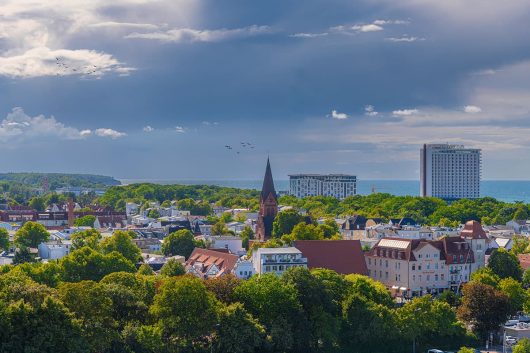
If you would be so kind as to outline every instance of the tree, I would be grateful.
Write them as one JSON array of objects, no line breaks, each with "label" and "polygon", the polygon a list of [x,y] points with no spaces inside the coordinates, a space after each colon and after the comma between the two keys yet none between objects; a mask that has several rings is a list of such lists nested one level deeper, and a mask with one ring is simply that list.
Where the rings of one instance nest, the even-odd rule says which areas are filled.
[{"label": "tree", "polygon": [[288,270],[282,276],[282,280],[287,284],[293,285],[297,291],[298,296],[298,300],[301,304],[310,330],[310,336],[306,338],[306,342],[307,346],[298,347],[298,350],[310,351],[331,350],[337,344],[338,338],[337,334],[340,326],[338,318],[340,310],[334,303],[321,278],[312,274],[308,269],[300,267],[296,267]]},{"label": "tree", "polygon": [[509,250],[516,255],[521,254],[526,252],[530,244],[530,242],[527,237],[523,236],[517,236],[517,235],[512,237],[512,241],[513,243],[512,248]]},{"label": "tree", "polygon": [[106,254],[110,253],[115,251],[123,255],[125,258],[134,263],[138,262],[141,258],[141,252],[138,246],[131,241],[134,237],[134,233],[129,231],[129,232],[119,230],[114,232],[112,236],[103,240],[100,245],[102,252]]},{"label": "tree", "polygon": [[301,222],[305,221],[304,220],[303,216],[298,213],[295,209],[289,209],[278,213],[273,223],[273,227],[272,234],[275,237],[279,238],[283,235],[292,233],[294,227]]},{"label": "tree", "polygon": [[241,280],[232,274],[228,274],[223,276],[210,278],[204,281],[205,286],[209,291],[213,293],[218,300],[226,304],[230,304],[235,302],[234,295],[235,289],[241,284],[242,280]]},{"label": "tree", "polygon": [[170,277],[173,276],[179,276],[183,275],[187,272],[186,271],[184,267],[180,262],[175,259],[169,259],[162,267],[160,271],[161,275]]},{"label": "tree", "polygon": [[394,352],[394,343],[397,331],[395,329],[397,326],[391,310],[387,307],[383,305],[377,304],[366,298],[356,293],[351,293],[343,304],[342,319],[342,326],[340,334],[341,345],[346,352],[358,353],[385,352]]},{"label": "tree", "polygon": [[9,249],[9,234],[5,228],[0,228],[0,250],[4,250],[4,251]]},{"label": "tree", "polygon": [[213,344],[216,352],[248,353],[255,352],[262,352],[266,343],[266,336],[264,327],[254,318],[247,312],[241,303],[237,303],[224,307],[220,311],[220,324],[218,328],[218,333]]},{"label": "tree", "polygon": [[0,301],[0,351],[8,353],[25,352],[42,352],[75,353],[86,352],[85,342],[81,335],[81,330],[79,325],[62,303],[51,295],[47,295],[33,302],[23,300],[8,302]]},{"label": "tree", "polygon": [[99,243],[102,237],[98,231],[94,229],[88,229],[83,231],[77,232],[71,235],[72,247],[73,250],[76,250],[86,246],[96,250],[99,248]]},{"label": "tree", "polygon": [[108,351],[114,341],[118,339],[117,323],[112,316],[113,305],[112,301],[105,293],[103,289],[103,285],[93,281],[83,281],[75,283],[64,283],[59,286],[59,296],[66,306],[75,316],[81,326],[83,335],[87,341],[91,352],[99,352]]},{"label": "tree", "polygon": [[220,220],[214,224],[211,229],[211,230],[212,235],[224,235],[228,233],[229,231],[227,227],[225,222],[222,220]]},{"label": "tree", "polygon": [[261,276],[254,276],[248,280],[243,282],[236,288],[234,296],[236,301],[242,302],[246,310],[259,319],[266,328],[267,333],[271,338],[272,351],[282,352],[293,348],[295,342],[302,342],[308,338],[302,336],[308,332],[298,329],[300,325],[305,326],[306,323],[302,314],[302,308],[297,298],[298,294],[293,285],[283,283],[280,278],[273,274],[266,274]]},{"label": "tree", "polygon": [[312,224],[308,225],[303,222],[296,225],[293,229],[291,235],[292,240],[319,240],[324,239],[324,231],[319,227]]},{"label": "tree", "polygon": [[195,246],[194,243],[194,237],[192,233],[188,230],[182,229],[184,230],[179,230],[168,235],[163,241],[162,245],[162,249],[163,253],[167,256],[171,256],[180,255],[188,258],[191,254]]},{"label": "tree", "polygon": [[461,297],[454,293],[453,291],[449,290],[445,290],[439,295],[439,300],[445,302],[454,308],[458,307],[461,303]]},{"label": "tree", "polygon": [[519,340],[517,344],[513,347],[512,352],[515,353],[530,353],[530,340],[527,338],[521,338],[523,339]]},{"label": "tree", "polygon": [[28,247],[19,247],[15,252],[15,254],[13,258],[13,265],[19,265],[19,264],[35,262],[36,260],[35,255],[33,255]]},{"label": "tree", "polygon": [[150,310],[158,326],[161,330],[166,344],[170,346],[177,345],[185,349],[191,350],[198,345],[200,340],[210,335],[213,331],[217,322],[218,310],[218,304],[213,295],[208,291],[200,279],[192,276],[183,276],[179,277],[170,277],[163,283],[154,299],[154,303]]},{"label": "tree", "polygon": [[338,235],[339,233],[339,229],[338,225],[334,219],[332,218],[327,218],[324,222],[323,224],[319,224],[318,227],[322,229],[323,233],[325,239],[330,239]]},{"label": "tree", "polygon": [[94,227],[94,224],[96,220],[96,217],[92,215],[85,215],[87,216],[80,217],[74,220],[74,226],[79,227]]},{"label": "tree", "polygon": [[457,352],[460,353],[473,353],[477,352],[472,348],[466,347],[461,347],[459,351]]},{"label": "tree", "polygon": [[478,334],[481,338],[486,338],[489,332],[498,329],[499,326],[507,320],[510,309],[509,299],[505,294],[491,286],[480,283],[470,282],[463,286],[463,293],[462,304],[458,310],[458,315],[461,320],[473,326],[473,331]]},{"label": "tree", "polygon": [[510,306],[510,314],[514,314],[522,310],[524,306],[527,306],[530,298],[528,292],[522,287],[521,283],[517,281],[510,277],[504,279],[499,282],[498,289],[502,292],[508,297]]},{"label": "tree", "polygon": [[157,219],[161,217],[160,212],[156,209],[151,209],[148,214],[147,217],[155,219]]},{"label": "tree", "polygon": [[29,201],[28,205],[33,209],[39,212],[43,212],[44,211],[46,207],[45,200],[41,197],[34,197]]},{"label": "tree", "polygon": [[148,264],[144,263],[138,269],[137,273],[141,275],[145,275],[149,276],[151,275],[155,275],[155,274],[152,268]]},{"label": "tree", "polygon": [[459,344],[464,344],[466,339],[466,331],[463,325],[458,322],[455,312],[448,303],[438,300],[433,300],[431,296],[427,295],[419,298],[415,298],[397,310],[398,323],[398,327],[401,327],[403,334],[411,341],[421,347],[420,351],[424,349],[428,346],[445,346],[446,349]]},{"label": "tree", "polygon": [[499,276],[493,272],[492,268],[488,267],[483,267],[471,274],[470,279],[471,281],[486,284],[491,286],[497,288],[498,285],[500,280]]},{"label": "tree", "polygon": [[366,298],[372,301],[377,304],[381,304],[388,307],[394,307],[394,302],[387,288],[380,282],[378,282],[366,276],[361,275],[357,274],[350,274],[345,277],[346,280],[351,283],[350,291]]},{"label": "tree", "polygon": [[522,269],[519,263],[518,259],[516,255],[505,250],[501,248],[494,251],[489,258],[488,265],[493,271],[496,274],[502,279],[509,277],[521,281],[522,275]]},{"label": "tree", "polygon": [[60,265],[62,269],[62,276],[64,281],[69,282],[76,282],[84,280],[89,280],[98,281],[108,274],[115,272],[128,272],[132,273],[136,272],[135,265],[118,252],[114,252],[107,254],[102,254],[88,247],[84,247],[74,251],[60,260]]},{"label": "tree", "polygon": [[246,225],[239,235],[242,239],[242,247],[248,250],[249,246],[249,240],[254,239],[254,233],[251,227]]},{"label": "tree", "polygon": [[27,222],[16,232],[14,241],[17,246],[22,247],[29,247],[36,248],[40,243],[45,242],[49,239],[49,234],[44,226],[36,222]]},{"label": "tree", "polygon": [[520,206],[519,206],[513,216],[513,220],[526,220],[529,218],[528,209],[526,206],[522,205]]}]

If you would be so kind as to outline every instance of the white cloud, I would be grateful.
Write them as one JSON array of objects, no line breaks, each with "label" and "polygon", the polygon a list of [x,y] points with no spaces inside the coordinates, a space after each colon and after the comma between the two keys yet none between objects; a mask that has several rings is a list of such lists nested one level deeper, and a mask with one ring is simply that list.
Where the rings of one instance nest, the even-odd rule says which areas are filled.
[{"label": "white cloud", "polygon": [[468,105],[464,107],[464,112],[474,114],[482,112],[482,109],[480,107],[472,105]]},{"label": "white cloud", "polygon": [[365,111],[365,115],[370,116],[376,116],[380,113],[376,111],[374,106],[372,105],[366,105],[364,109]]},{"label": "white cloud", "polygon": [[118,22],[112,21],[108,21],[104,22],[92,23],[87,27],[94,28],[127,29],[132,30],[136,29],[143,30],[155,30],[159,29],[159,26],[153,24],[145,23]]},{"label": "white cloud", "polygon": [[78,75],[89,76],[98,78],[107,73],[113,72],[123,75],[127,75],[134,69],[125,66],[111,55],[100,52],[89,50],[69,50],[65,49],[55,50],[51,50],[45,47],[40,47],[31,49],[20,54],[6,57],[0,57],[0,75],[15,78],[29,78],[43,76],[57,76]]},{"label": "white cloud", "polygon": [[99,128],[95,130],[95,134],[96,136],[105,137],[109,137],[113,139],[115,139],[126,136],[126,133],[117,131],[113,129],[109,128]]},{"label": "white cloud", "polygon": [[202,121],[201,124],[205,126],[215,126],[219,125],[219,123],[215,121],[213,122],[206,121]]},{"label": "white cloud", "polygon": [[366,25],[355,25],[351,28],[354,30],[361,32],[369,32],[382,31],[383,29],[383,27],[379,25],[373,24],[368,24]]},{"label": "white cloud", "polygon": [[[0,65],[1,75],[16,78],[34,77],[53,75],[87,75],[89,71],[83,66],[98,65],[99,70],[89,74],[99,77],[109,73],[128,74],[133,70],[111,55],[91,48],[92,43],[97,43],[99,47],[105,46],[100,42],[104,40],[109,41],[117,37],[122,38],[123,31],[142,30],[154,31],[160,28],[160,13],[171,14],[176,23],[185,23],[193,19],[200,6],[188,0],[155,1],[151,0],[112,0],[113,11],[108,11],[110,3],[106,0],[67,0],[26,1],[16,0],[2,0],[0,4]],[[69,59],[74,59],[76,66],[70,66],[70,70],[55,70],[52,62],[48,62],[48,54],[63,51]],[[144,22],[137,23],[139,12]],[[105,31],[103,35],[95,32],[100,30]]]},{"label": "white cloud", "polygon": [[0,121],[0,141],[5,142],[12,142],[31,138],[48,137],[71,140],[82,139],[91,134],[90,130],[80,130],[76,128],[67,126],[57,120],[52,116],[48,118],[43,115],[32,117],[26,114],[22,108],[16,107],[8,114],[6,118]]},{"label": "white cloud", "polygon": [[403,42],[410,42],[423,41],[426,39],[421,37],[410,36],[404,35],[405,36],[397,37],[391,37],[385,38],[386,41],[398,43]]},{"label": "white cloud", "polygon": [[216,42],[233,39],[250,37],[263,34],[270,33],[272,29],[268,26],[260,26],[254,25],[249,27],[230,29],[201,30],[189,28],[180,28],[163,31],[144,33],[135,32],[125,36],[125,38],[136,39],[144,39],[157,40],[165,42]]},{"label": "white cloud", "polygon": [[144,127],[143,130],[143,131],[148,133],[154,131],[154,128],[148,125]]},{"label": "white cloud", "polygon": [[394,110],[392,113],[392,115],[396,117],[405,116],[409,116],[415,114],[416,114],[420,111],[417,109],[404,109],[402,110]]},{"label": "white cloud", "polygon": [[176,126],[175,129],[176,132],[179,133],[185,133],[186,129],[184,127],[180,126]]},{"label": "white cloud", "polygon": [[319,33],[307,33],[301,32],[303,33],[297,33],[289,35],[289,37],[296,38],[315,38],[327,36],[328,34],[327,32]]},{"label": "white cloud", "polygon": [[343,120],[348,119],[350,116],[345,113],[341,113],[336,110],[332,110],[331,114],[329,115],[332,119]]}]

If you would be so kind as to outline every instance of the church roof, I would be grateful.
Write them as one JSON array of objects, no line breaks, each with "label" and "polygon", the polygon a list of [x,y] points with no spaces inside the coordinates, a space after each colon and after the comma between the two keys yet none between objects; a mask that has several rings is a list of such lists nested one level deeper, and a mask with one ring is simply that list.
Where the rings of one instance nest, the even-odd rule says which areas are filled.
[{"label": "church roof", "polygon": [[267,164],[261,194],[261,200],[265,200],[272,192],[272,194],[275,200],[277,197],[275,189],[271,170],[269,158],[267,160]]}]

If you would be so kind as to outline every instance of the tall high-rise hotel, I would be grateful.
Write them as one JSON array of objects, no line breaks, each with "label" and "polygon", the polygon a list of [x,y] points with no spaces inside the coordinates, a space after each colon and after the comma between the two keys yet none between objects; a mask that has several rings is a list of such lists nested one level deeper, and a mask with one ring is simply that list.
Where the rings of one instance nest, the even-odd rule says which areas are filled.
[{"label": "tall high-rise hotel", "polygon": [[444,199],[476,198],[480,197],[481,163],[481,149],[466,148],[462,145],[436,144],[425,144],[421,150],[420,177],[420,195],[436,197]]}]

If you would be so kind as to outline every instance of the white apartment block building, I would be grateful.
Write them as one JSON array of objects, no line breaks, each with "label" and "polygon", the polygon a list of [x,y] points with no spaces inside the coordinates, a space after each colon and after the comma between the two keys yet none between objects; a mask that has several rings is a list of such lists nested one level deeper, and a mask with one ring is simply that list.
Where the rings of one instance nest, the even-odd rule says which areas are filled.
[{"label": "white apartment block building", "polygon": [[290,194],[299,198],[310,196],[331,196],[339,199],[343,199],[349,196],[356,195],[357,189],[357,181],[356,176],[343,174],[330,174],[326,175],[316,174],[295,174],[289,175],[290,181]]},{"label": "white apartment block building", "polygon": [[283,248],[259,248],[252,253],[252,261],[254,268],[256,274],[274,273],[280,275],[291,267],[302,267],[307,268],[307,258],[304,258],[300,250],[299,250],[294,247],[287,247]]},{"label": "white apartment block building", "polygon": [[466,148],[462,145],[436,144],[424,144],[421,150],[420,161],[420,195],[436,197],[444,199],[475,198],[480,197],[481,163],[481,149]]}]

